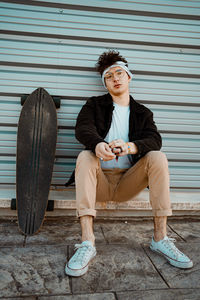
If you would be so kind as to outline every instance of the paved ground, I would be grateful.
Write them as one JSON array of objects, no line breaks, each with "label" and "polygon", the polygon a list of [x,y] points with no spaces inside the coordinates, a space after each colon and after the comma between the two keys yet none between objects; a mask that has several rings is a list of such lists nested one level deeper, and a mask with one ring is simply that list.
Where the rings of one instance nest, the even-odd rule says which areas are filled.
[{"label": "paved ground", "polygon": [[95,225],[96,245],[98,254],[90,266],[89,272],[80,278],[70,278],[64,274],[64,267],[66,260],[73,253],[74,243],[80,242],[80,226],[75,219],[60,219],[47,219],[38,235],[28,238],[24,242],[24,236],[19,233],[16,220],[0,220],[0,299],[61,300],[133,300],[137,299],[160,300],[179,300],[200,299],[200,220],[185,219],[179,220],[169,219],[168,224],[168,232],[170,236],[176,238],[178,247],[193,259],[194,267],[189,270],[181,270],[171,266],[161,257],[153,253],[148,247],[153,231],[152,220],[139,221],[131,220],[110,221],[106,220],[96,220]]}]

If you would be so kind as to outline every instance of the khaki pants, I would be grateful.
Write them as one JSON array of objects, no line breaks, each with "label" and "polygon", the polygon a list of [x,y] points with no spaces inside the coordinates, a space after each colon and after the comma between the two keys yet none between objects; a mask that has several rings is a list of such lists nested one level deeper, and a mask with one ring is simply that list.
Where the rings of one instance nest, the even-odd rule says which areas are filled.
[{"label": "khaki pants", "polygon": [[85,215],[96,216],[96,212],[95,207],[96,201],[114,201],[118,202],[127,201],[131,199],[148,186],[149,186],[150,196],[150,204],[151,202],[153,216],[167,216],[172,215],[169,192],[169,179],[168,162],[165,154],[159,151],[150,151],[133,166],[129,169],[101,169],[100,161],[93,152],[86,150],[80,153],[78,157],[75,172],[76,192],[77,214],[78,218]]}]

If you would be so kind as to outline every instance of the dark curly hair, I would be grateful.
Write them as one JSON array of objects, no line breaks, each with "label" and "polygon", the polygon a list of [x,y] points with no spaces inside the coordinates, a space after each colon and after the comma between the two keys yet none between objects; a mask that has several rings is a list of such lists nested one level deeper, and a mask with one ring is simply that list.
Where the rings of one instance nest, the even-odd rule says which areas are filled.
[{"label": "dark curly hair", "polygon": [[124,57],[120,55],[119,51],[112,50],[108,50],[110,51],[105,52],[100,55],[98,60],[96,64],[96,68],[98,72],[102,75],[105,69],[112,65],[116,62],[118,61],[122,61],[127,64],[127,68],[128,66],[127,60]]}]

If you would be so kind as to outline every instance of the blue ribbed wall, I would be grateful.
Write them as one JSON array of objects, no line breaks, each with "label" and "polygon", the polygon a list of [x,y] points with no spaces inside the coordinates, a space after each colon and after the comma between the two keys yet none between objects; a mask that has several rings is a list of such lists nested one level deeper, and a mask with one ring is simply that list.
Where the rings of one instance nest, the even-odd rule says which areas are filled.
[{"label": "blue ribbed wall", "polygon": [[94,68],[98,56],[107,49],[117,49],[129,60],[129,66],[135,75],[131,85],[131,92],[135,99],[153,110],[156,122],[163,138],[163,149],[169,160],[171,179],[171,187],[181,189],[200,189],[200,45],[200,1],[163,1],[159,0],[129,1],[108,1],[104,0],[90,1],[22,1],[18,1],[0,1],[0,31],[1,35],[0,54],[0,187],[15,186],[16,137],[18,120],[21,108],[20,99],[23,94],[29,94],[36,88],[42,86],[52,95],[61,96],[61,107],[58,111],[58,120],[59,130],[55,164],[52,184],[62,186],[75,166],[75,158],[82,147],[74,138],[74,126],[77,115],[86,98],[95,95],[99,95],[105,92],[100,79]]}]

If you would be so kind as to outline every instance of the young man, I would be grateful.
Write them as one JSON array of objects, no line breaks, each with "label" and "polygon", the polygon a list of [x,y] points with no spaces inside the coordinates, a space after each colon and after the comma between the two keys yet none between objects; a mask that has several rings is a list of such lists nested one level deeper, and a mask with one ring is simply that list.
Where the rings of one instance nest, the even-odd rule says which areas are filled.
[{"label": "young man", "polygon": [[150,246],[151,250],[155,251],[162,255],[174,266],[181,268],[190,268],[194,265],[191,260],[177,249],[171,239],[167,237],[166,227],[167,219],[172,213],[169,194],[169,180],[168,163],[165,155],[160,150],[162,142],[153,119],[153,114],[149,109],[133,100],[129,93],[129,85],[133,74],[129,71],[127,61],[116,51],[109,51],[103,53],[98,59],[97,68],[101,75],[103,84],[109,92],[102,96],[90,98],[82,108],[78,116],[76,126],[76,138],[87,148],[78,155],[75,173],[77,209],[77,215],[80,219],[82,234],[82,243],[75,246],[77,250],[65,267],[66,274],[72,276],[81,276],[87,272],[89,263],[96,254],[95,241],[93,230],[93,220],[96,215],[95,205],[96,201],[128,201],[148,186],[150,195],[150,201],[154,218],[154,235]]}]

